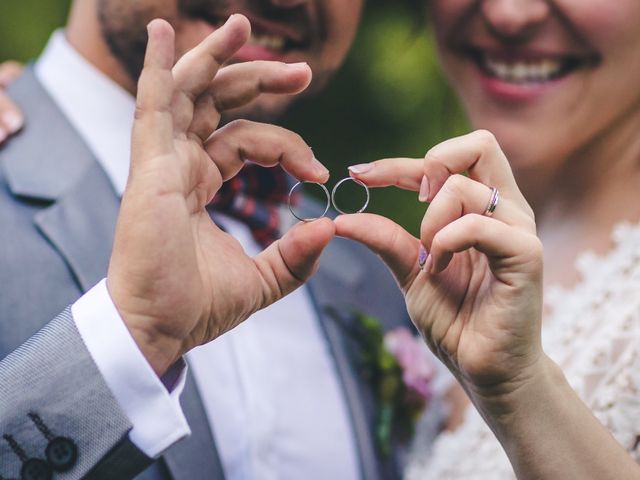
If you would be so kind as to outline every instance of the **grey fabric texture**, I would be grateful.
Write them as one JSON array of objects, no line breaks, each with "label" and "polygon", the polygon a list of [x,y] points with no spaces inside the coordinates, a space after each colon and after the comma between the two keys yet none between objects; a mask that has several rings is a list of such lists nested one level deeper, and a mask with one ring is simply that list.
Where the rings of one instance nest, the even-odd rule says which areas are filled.
[{"label": "grey fabric texture", "polygon": [[[78,463],[68,473],[56,475],[61,479],[81,478],[103,458],[111,449],[125,438],[131,426],[105,384],[83,343],[72,319],[68,308],[17,349],[0,361],[0,434],[11,434],[29,456],[43,458],[48,441],[28,417],[29,412],[36,412],[55,435],[71,438],[79,447]],[[18,478],[21,466],[20,460],[9,447],[8,442],[0,442],[0,474],[7,478]]]},{"label": "grey fabric texture", "polygon": [[[111,184],[85,144],[38,82],[31,68],[10,88],[10,95],[26,114],[27,127],[0,151],[0,336],[0,359],[19,349],[22,375],[31,375],[31,355],[45,355],[25,346],[55,316],[106,275],[119,203]],[[363,480],[400,478],[396,457],[385,460],[378,458],[373,439],[375,410],[371,389],[361,378],[353,361],[352,346],[329,313],[330,308],[339,311],[349,321],[349,312],[355,309],[379,317],[386,328],[409,324],[403,299],[386,267],[365,247],[343,239],[335,239],[323,254],[319,270],[307,287],[315,302],[319,321],[331,350],[351,418]],[[67,395],[67,402],[56,402],[58,419],[50,420],[54,426],[82,426],[85,422],[102,421],[101,427],[78,441],[82,461],[94,461],[96,478],[108,478],[111,470],[117,479],[131,478],[144,467],[144,459],[126,439],[125,429],[112,423],[122,415],[108,390],[93,390],[95,397],[82,397],[89,404],[79,407],[73,380],[68,379],[65,371],[55,368],[56,358],[51,358],[48,373],[52,378],[41,389],[32,391],[33,402],[38,401],[37,413],[45,412],[54,385]],[[181,402],[193,432],[190,438],[175,445],[137,478],[146,480],[222,480],[224,476],[209,423],[193,379],[189,377]],[[12,395],[14,406],[0,417],[23,418],[22,395],[16,390]],[[69,363],[82,365],[87,355],[86,350],[65,348]],[[95,368],[83,374],[82,381],[99,387],[103,382]],[[319,209],[315,202],[305,199],[303,208],[311,213]],[[2,476],[16,476],[15,470],[4,472],[0,470]],[[63,476],[56,474],[56,478],[80,478],[72,474]],[[65,336],[50,334],[65,344]],[[113,439],[104,443],[92,436]],[[41,444],[29,443],[29,448],[38,449]],[[81,432],[66,432],[73,438]],[[118,445],[112,442],[116,437],[122,440]],[[67,334],[73,331],[67,324]]]},{"label": "grey fabric texture", "polygon": [[[78,333],[66,307],[106,275],[119,202],[106,176],[92,157],[89,150],[37,81],[30,68],[10,89],[9,93],[26,115],[27,127],[0,151],[0,333],[1,383],[3,402],[0,411],[0,435],[11,434],[30,455],[43,458],[47,442],[26,415],[33,410],[55,434],[69,437],[76,443],[79,452],[78,465],[67,473],[56,473],[54,478],[71,479],[80,478],[101,462],[118,468],[103,468],[98,472],[109,472],[117,478],[129,478],[146,467],[150,460],[140,453],[121,448],[131,427],[94,364]],[[0,474],[7,478],[18,478],[20,461],[1,438]],[[117,475],[124,463],[128,473],[125,477]]]}]

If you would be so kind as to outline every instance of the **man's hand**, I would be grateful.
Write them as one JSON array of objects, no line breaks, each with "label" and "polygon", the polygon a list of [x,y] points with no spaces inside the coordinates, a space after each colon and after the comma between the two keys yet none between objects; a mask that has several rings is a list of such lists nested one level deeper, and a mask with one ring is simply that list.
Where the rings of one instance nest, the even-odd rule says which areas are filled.
[{"label": "man's hand", "polygon": [[238,325],[256,311],[273,303],[298,287],[314,273],[319,256],[334,234],[334,224],[328,219],[299,225],[255,258],[248,257],[237,241],[215,226],[205,208],[225,181],[237,174],[246,158],[265,166],[281,165],[299,179],[325,183],[329,174],[298,135],[277,127],[244,121],[234,122],[216,131],[222,110],[242,106],[262,93],[292,94],[303,90],[310,82],[310,71],[306,65],[288,65],[272,62],[254,62],[219,68],[249,39],[250,25],[244,16],[235,15],[174,65],[174,32],[167,22],[160,20],[151,21],[145,64],[138,86],[136,117],[133,130],[131,168],[129,182],[123,198],[107,280],[109,291],[121,316],[144,355],[159,375],[188,350],[212,340]]},{"label": "man's hand", "polygon": [[[504,394],[524,384],[545,364],[540,337],[542,310],[542,247],[537,237],[533,212],[518,189],[507,160],[493,136],[484,130],[449,140],[433,148],[424,159],[388,159],[377,162],[353,175],[370,186],[398,185],[413,190],[421,190],[423,199],[431,202],[422,222],[419,240],[388,219],[366,214],[339,217],[336,221],[337,233],[364,243],[381,255],[394,273],[404,293],[411,318],[431,348],[458,378],[474,402],[480,402],[491,396]],[[498,187],[501,198],[492,218],[483,215],[492,195],[491,187]],[[430,253],[422,270],[417,261],[421,244]]]},{"label": "man's hand", "polygon": [[16,133],[22,128],[24,121],[22,114],[18,108],[6,95],[4,91],[13,81],[21,75],[23,68],[21,64],[12,61],[8,61],[0,64],[0,145],[12,135]]}]

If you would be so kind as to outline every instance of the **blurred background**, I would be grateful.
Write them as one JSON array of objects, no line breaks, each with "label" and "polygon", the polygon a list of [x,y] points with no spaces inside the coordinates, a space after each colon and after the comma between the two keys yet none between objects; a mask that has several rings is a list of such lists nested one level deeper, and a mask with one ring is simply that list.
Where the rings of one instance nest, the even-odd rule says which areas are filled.
[{"label": "blurred background", "polygon": [[[418,17],[399,1],[368,0],[364,21],[354,47],[344,67],[327,90],[318,97],[302,101],[280,122],[301,134],[313,148],[316,156],[331,169],[330,188],[347,174],[346,166],[386,157],[422,157],[429,147],[448,137],[464,133],[468,128],[458,105],[441,74],[426,19]],[[53,30],[65,23],[69,0],[0,0],[0,61],[14,59],[27,62],[39,54]],[[417,194],[387,188],[374,191],[368,211],[385,215],[399,222],[413,233],[417,233],[425,207],[417,202]],[[358,209],[363,193],[348,184],[338,199],[343,209]]]}]

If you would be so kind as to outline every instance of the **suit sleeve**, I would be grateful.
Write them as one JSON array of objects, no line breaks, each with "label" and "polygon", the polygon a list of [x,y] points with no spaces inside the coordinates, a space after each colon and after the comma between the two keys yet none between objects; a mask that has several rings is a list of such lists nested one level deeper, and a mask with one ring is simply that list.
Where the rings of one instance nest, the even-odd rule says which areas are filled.
[{"label": "suit sleeve", "polygon": [[[152,462],[151,457],[131,439],[135,425],[108,383],[85,341],[74,318],[75,310],[86,317],[87,311],[75,306],[67,309],[17,349],[0,361],[0,474],[4,478],[50,478],[73,479],[133,478]],[[156,376],[153,392],[157,397],[158,389],[164,389],[164,397],[171,397]],[[148,393],[149,379],[140,382],[142,394]],[[171,443],[185,436],[185,431],[174,432]],[[111,312],[98,309],[96,321],[104,320],[98,317]],[[53,477],[37,475],[50,468]],[[123,349],[121,344],[112,350],[117,356]],[[161,397],[166,402],[177,403],[176,399]],[[133,402],[145,402],[144,397],[137,397]],[[105,339],[105,350],[109,351],[109,339]],[[110,339],[112,343],[123,339],[116,336]],[[96,295],[97,288],[88,294]]]}]

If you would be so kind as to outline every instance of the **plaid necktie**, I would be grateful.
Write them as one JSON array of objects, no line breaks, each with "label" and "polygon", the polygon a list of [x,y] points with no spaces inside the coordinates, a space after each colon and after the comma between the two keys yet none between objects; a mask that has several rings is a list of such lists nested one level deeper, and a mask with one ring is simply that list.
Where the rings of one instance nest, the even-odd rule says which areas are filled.
[{"label": "plaid necktie", "polygon": [[[248,162],[243,168],[239,174],[225,183],[214,199],[209,208],[213,213],[215,219],[215,212],[224,213],[246,224],[249,228],[255,240],[265,248],[280,237],[280,212],[282,205],[287,203],[289,191],[293,184],[291,177],[278,166],[271,168],[265,168]],[[292,198],[292,202],[296,202],[297,198]]]}]

